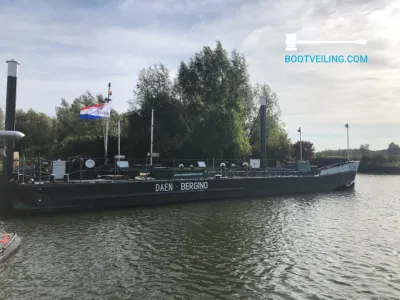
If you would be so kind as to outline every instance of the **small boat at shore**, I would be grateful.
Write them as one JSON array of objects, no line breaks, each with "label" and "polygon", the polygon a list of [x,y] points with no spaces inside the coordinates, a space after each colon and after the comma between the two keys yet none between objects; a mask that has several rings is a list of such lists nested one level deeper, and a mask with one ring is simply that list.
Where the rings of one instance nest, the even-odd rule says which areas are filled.
[{"label": "small boat at shore", "polygon": [[9,258],[17,252],[19,248],[21,243],[21,239],[17,234],[16,232],[12,233],[8,233],[4,231],[0,231],[0,263],[4,262],[5,260]]}]

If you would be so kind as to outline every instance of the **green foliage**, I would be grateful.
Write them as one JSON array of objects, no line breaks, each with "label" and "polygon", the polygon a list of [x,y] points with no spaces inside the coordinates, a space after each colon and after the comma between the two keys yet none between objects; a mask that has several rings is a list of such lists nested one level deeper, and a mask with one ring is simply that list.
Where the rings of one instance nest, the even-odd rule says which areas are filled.
[{"label": "green foliage", "polygon": [[[313,143],[309,141],[302,141],[301,143],[301,147],[302,159],[305,160],[310,160],[315,158],[315,149]],[[295,156],[297,160],[300,160],[300,141],[297,141],[297,142],[293,144],[293,152],[294,158]]]},{"label": "green foliage", "polygon": [[396,155],[388,154],[388,162],[392,163],[396,163],[400,162],[400,155]]},{"label": "green foliage", "polygon": [[259,121],[257,109],[259,96],[264,95],[269,99],[268,116],[270,127],[270,133],[266,144],[271,152],[284,157],[290,155],[290,141],[279,119],[280,113],[277,97],[267,85],[258,85],[254,88],[251,86],[245,60],[243,56],[234,51],[229,55],[224,49],[219,41],[214,49],[205,46],[201,52],[195,54],[187,63],[181,62],[176,80],[171,80],[168,69],[161,64],[156,65],[140,71],[137,85],[134,91],[134,99],[130,101],[129,120],[129,135],[132,140],[127,150],[143,156],[148,152],[149,146],[151,107],[155,108],[154,135],[154,150],[165,156],[194,157],[241,157],[248,156],[251,152],[255,155],[259,155],[260,150]]},{"label": "green foliage", "polygon": [[[317,158],[347,158],[347,149],[339,149],[337,150],[326,150],[320,151],[316,153]],[[360,160],[363,154],[365,154],[362,150],[358,149],[349,149],[350,159],[355,160]],[[369,154],[369,150],[365,150],[368,152]]]},{"label": "green foliage", "polygon": [[104,157],[104,145],[102,137],[95,137],[87,135],[88,136],[70,136],[66,138],[60,143],[58,145],[57,149],[55,149],[54,156],[55,158],[60,157],[69,157],[74,156],[78,154],[87,157],[93,156],[96,157]]},{"label": "green foliage", "polygon": [[184,123],[188,129],[186,144],[192,144],[195,139],[203,142],[197,146],[198,153],[203,156],[214,157],[238,157],[248,155],[250,150],[249,140],[245,137],[247,128],[252,119],[252,94],[244,58],[234,51],[229,59],[227,52],[222,47],[218,41],[216,47],[213,51],[210,47],[204,47],[200,53],[196,53],[190,60],[188,65],[182,62],[178,71],[177,90],[181,91],[181,99],[185,112],[183,117]]},{"label": "green foliage", "polygon": [[[116,152],[117,121],[121,120],[122,153],[131,157],[145,157],[150,148],[151,112],[154,107],[154,152],[158,152],[164,157],[191,158],[195,157],[234,158],[242,158],[252,155],[256,157],[260,155],[260,123],[258,111],[260,96],[267,98],[267,158],[272,159],[290,159],[292,154],[292,144],[280,119],[281,114],[278,97],[267,84],[251,85],[248,70],[244,56],[234,51],[229,55],[218,40],[215,48],[203,47],[199,53],[195,53],[186,63],[181,61],[176,78],[172,79],[169,70],[162,64],[151,66],[140,71],[129,109],[126,113],[119,114],[112,109],[109,133],[110,137],[108,151],[111,158]],[[27,135],[20,143],[18,148],[29,156],[39,155],[57,158],[79,155],[94,157],[104,157],[103,130],[104,120],[79,120],[79,111],[83,106],[106,102],[102,95],[93,96],[88,90],[69,104],[64,98],[56,109],[56,117],[50,117],[32,110],[25,112],[20,110],[17,114],[17,128]]]},{"label": "green foliage", "polygon": [[25,149],[23,151],[31,151],[36,155],[43,155],[47,153],[52,150],[56,136],[56,133],[54,129],[54,120],[45,114],[36,112],[32,109],[30,109],[26,112],[21,110],[17,110],[16,115],[16,130],[22,132],[26,135],[25,138],[17,142],[16,141],[17,148]]},{"label": "green foliage", "polygon": [[[58,143],[70,136],[83,136],[87,135],[99,137],[99,136],[103,136],[103,126],[104,120],[80,120],[79,115],[80,111],[83,106],[91,105],[104,102],[104,98],[101,94],[95,97],[88,91],[77,98],[70,104],[64,99],[62,99],[60,106],[56,107],[56,120],[55,127]],[[117,135],[117,124],[119,116],[115,110],[112,110],[110,120],[110,130],[109,134],[113,136]]]},{"label": "green foliage", "polygon": [[2,108],[0,106],[0,130],[4,130],[4,129],[5,123],[4,125],[5,117],[4,112]]},{"label": "green foliage", "polygon": [[389,156],[399,156],[400,154],[400,149],[399,145],[398,145],[393,142],[391,142],[388,147],[387,152]]},{"label": "green foliage", "polygon": [[[361,145],[359,149],[350,149],[350,159],[359,160],[362,165],[366,164],[370,165],[389,166],[396,166],[400,164],[400,147],[393,142],[389,144],[387,149],[380,150],[374,151],[369,149],[369,144],[365,144]],[[321,151],[317,153],[317,158],[338,157],[347,157],[347,150],[338,149],[340,150],[327,150]]]},{"label": "green foliage", "polygon": [[388,162],[388,158],[387,155],[385,155],[381,153],[377,153],[373,155],[371,161],[374,164],[384,164]]},{"label": "green foliage", "polygon": [[[266,83],[262,85],[257,84],[253,91],[255,99],[262,97],[266,98],[267,102],[267,156],[279,159],[290,159],[292,152],[292,144],[286,132],[283,122],[280,121],[281,112],[277,96]],[[260,118],[258,113],[255,109],[254,116],[254,120],[251,125],[250,132],[250,142],[252,146],[252,152],[258,154],[260,153],[260,130],[261,132]]]},{"label": "green foliage", "polygon": [[130,110],[126,116],[127,120],[127,133],[130,141],[125,150],[138,156],[144,157],[149,150],[150,146],[151,116],[151,111],[154,107],[154,149],[166,156],[172,155],[176,150],[181,148],[186,137],[186,130],[183,120],[183,104],[174,95],[173,84],[169,76],[169,71],[164,66],[159,64],[140,71],[138,82],[134,94],[134,98],[130,103]]}]

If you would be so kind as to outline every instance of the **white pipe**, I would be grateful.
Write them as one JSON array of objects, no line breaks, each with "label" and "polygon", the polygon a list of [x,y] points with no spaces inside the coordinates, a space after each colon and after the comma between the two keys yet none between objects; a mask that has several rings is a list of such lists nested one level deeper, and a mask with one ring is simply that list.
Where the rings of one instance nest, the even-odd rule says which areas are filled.
[{"label": "white pipe", "polygon": [[26,135],[21,132],[17,131],[1,130],[0,131],[0,137],[11,138],[20,139],[24,137]]}]

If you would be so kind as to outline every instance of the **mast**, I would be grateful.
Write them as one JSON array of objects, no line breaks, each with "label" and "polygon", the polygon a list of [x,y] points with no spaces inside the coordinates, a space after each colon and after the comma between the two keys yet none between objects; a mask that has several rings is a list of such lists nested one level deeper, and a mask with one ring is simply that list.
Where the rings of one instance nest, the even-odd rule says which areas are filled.
[{"label": "mast", "polygon": [[[109,163],[108,162],[108,137],[109,127],[110,117],[106,117],[104,123],[104,138],[105,156],[105,164]],[[108,105],[111,102],[111,98],[110,98],[112,94],[111,87],[111,83],[108,83],[108,88],[107,99],[106,97],[105,101]]]},{"label": "mast", "polygon": [[298,130],[298,131],[300,135],[299,145],[300,147],[300,161],[303,161],[302,152],[302,139],[301,134],[302,130],[300,126]]},{"label": "mast", "polygon": [[120,150],[120,137],[121,133],[120,120],[118,120],[118,165],[120,168],[120,155],[121,157]]},{"label": "mast", "polygon": [[151,136],[150,153],[150,164],[152,167],[153,155],[153,137],[154,121],[154,108],[152,108],[151,121]]}]

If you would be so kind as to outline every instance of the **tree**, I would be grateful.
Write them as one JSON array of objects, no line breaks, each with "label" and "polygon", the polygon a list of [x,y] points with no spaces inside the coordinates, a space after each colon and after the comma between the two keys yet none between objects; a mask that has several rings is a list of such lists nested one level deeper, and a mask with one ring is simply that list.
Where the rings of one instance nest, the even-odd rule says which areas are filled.
[{"label": "tree", "polygon": [[[123,153],[131,157],[144,157],[150,148],[151,112],[154,107],[154,151],[165,157],[190,158],[202,157],[217,158],[246,158],[251,154],[255,156],[260,155],[260,140],[259,97],[267,97],[267,155],[269,159],[284,159],[290,157],[292,146],[280,117],[280,110],[277,96],[267,84],[251,85],[245,57],[234,50],[229,54],[218,40],[214,48],[204,47],[186,62],[181,62],[176,78],[172,78],[168,69],[162,63],[140,70],[128,112],[121,114],[112,109],[110,120],[108,152],[112,155],[116,152],[117,121],[121,119],[121,144]],[[50,117],[32,110],[25,112],[20,110],[17,115],[17,127],[28,136],[17,146],[23,150],[30,149],[36,154],[60,157],[80,155],[99,157],[104,153],[104,120],[80,120],[79,114],[82,107],[105,102],[104,96],[100,94],[94,96],[87,91],[69,103],[64,98],[56,108],[56,117]]]},{"label": "tree", "polygon": [[130,103],[130,111],[128,114],[129,129],[128,134],[132,142],[128,150],[128,152],[143,156],[150,150],[151,112],[154,107],[154,142],[153,144],[155,152],[160,152],[165,156],[173,155],[177,150],[181,148],[185,140],[185,136],[187,131],[183,121],[183,107],[181,102],[175,97],[172,80],[170,78],[169,71],[163,64],[158,64],[140,71],[138,80],[134,94],[134,98]]},{"label": "tree", "polygon": [[4,125],[5,127],[4,121],[5,123],[5,117],[3,109],[0,106],[0,130],[4,130]]},{"label": "tree", "polygon": [[362,144],[359,149],[362,157],[367,157],[371,155],[371,151],[369,149],[369,144]]},{"label": "tree", "polygon": [[388,161],[394,163],[400,161],[400,149],[399,145],[398,145],[393,142],[391,142],[388,147],[387,151]]},{"label": "tree", "polygon": [[46,157],[53,150],[54,142],[56,138],[55,126],[55,120],[43,113],[36,112],[32,108],[27,111],[19,110],[16,111],[16,130],[25,134],[24,138],[16,143],[16,148],[26,152],[27,151],[26,155],[33,156],[41,155]]},{"label": "tree", "polygon": [[375,164],[384,164],[388,162],[388,160],[387,156],[386,156],[382,153],[378,153],[380,152],[376,153],[372,156],[371,162]]},{"label": "tree", "polygon": [[[309,141],[303,141],[301,142],[302,152],[302,159],[305,160],[310,160],[314,158],[315,156],[315,151],[313,143]],[[297,160],[301,159],[300,158],[300,141],[297,141],[297,142],[293,144],[293,153]]]},{"label": "tree", "polygon": [[[328,149],[330,150],[325,150],[317,152],[316,154],[317,158],[347,158],[347,149],[342,149],[334,150]],[[350,159],[358,160],[362,158],[361,152],[360,149],[349,149],[350,155]]]},{"label": "tree", "polygon": [[[257,84],[254,89],[254,96],[255,100],[259,101],[260,97],[266,98],[267,102],[267,111],[266,109],[267,128],[266,132],[267,136],[267,158],[290,159],[292,150],[292,145],[285,129],[284,123],[280,120],[281,114],[281,110],[279,105],[277,96],[268,85],[264,84],[263,85]],[[260,135],[261,128],[260,123],[260,117],[258,113],[253,120],[249,133],[249,136],[253,154],[260,155],[260,144],[261,140]]]},{"label": "tree", "polygon": [[393,142],[391,142],[388,147],[387,151],[388,155],[393,156],[395,156],[400,155],[400,149],[399,145],[398,145]]},{"label": "tree", "polygon": [[[61,148],[66,144],[70,145],[74,141],[82,141],[77,137],[90,137],[96,140],[104,139],[104,125],[105,119],[93,120],[80,120],[79,114],[81,109],[85,106],[89,106],[100,103],[104,103],[104,97],[99,93],[95,98],[88,90],[85,93],[78,97],[70,104],[64,99],[61,100],[60,106],[56,107],[56,117],[55,121],[56,135],[58,143],[57,148],[57,152],[62,152]],[[109,127],[109,137],[117,136],[118,119],[121,119],[120,115],[113,109],[111,111]],[[92,153],[98,153],[97,150],[92,149]],[[63,143],[64,139],[68,139],[68,143]],[[104,142],[102,148],[104,154]]]},{"label": "tree", "polygon": [[86,91],[87,92],[78,97],[70,104],[66,100],[62,98],[60,106],[56,107],[56,118],[57,122],[56,128],[57,134],[57,138],[59,142],[70,136],[84,136],[88,135],[95,136],[101,136],[103,133],[102,120],[80,120],[79,117],[80,111],[83,106],[89,106],[97,103],[96,98],[92,96],[90,92]]},{"label": "tree", "polygon": [[[186,143],[189,149],[201,156],[216,157],[238,157],[247,156],[251,150],[248,135],[248,128],[251,123],[251,115],[253,111],[252,93],[244,57],[234,51],[229,59],[227,52],[218,40],[215,49],[204,47],[200,53],[196,53],[187,64],[182,61],[179,69],[177,82],[178,88],[185,112],[185,125],[188,130]],[[193,148],[195,141],[201,141]]]},{"label": "tree", "polygon": [[[0,130],[4,130],[4,129],[5,123],[4,125],[5,120],[5,116],[3,111],[1,107],[0,108]],[[0,148],[4,147],[4,142],[3,138],[0,138]]]},{"label": "tree", "polygon": [[360,163],[361,165],[368,164],[371,162],[372,158],[371,156],[363,155],[362,156],[360,160]]}]

